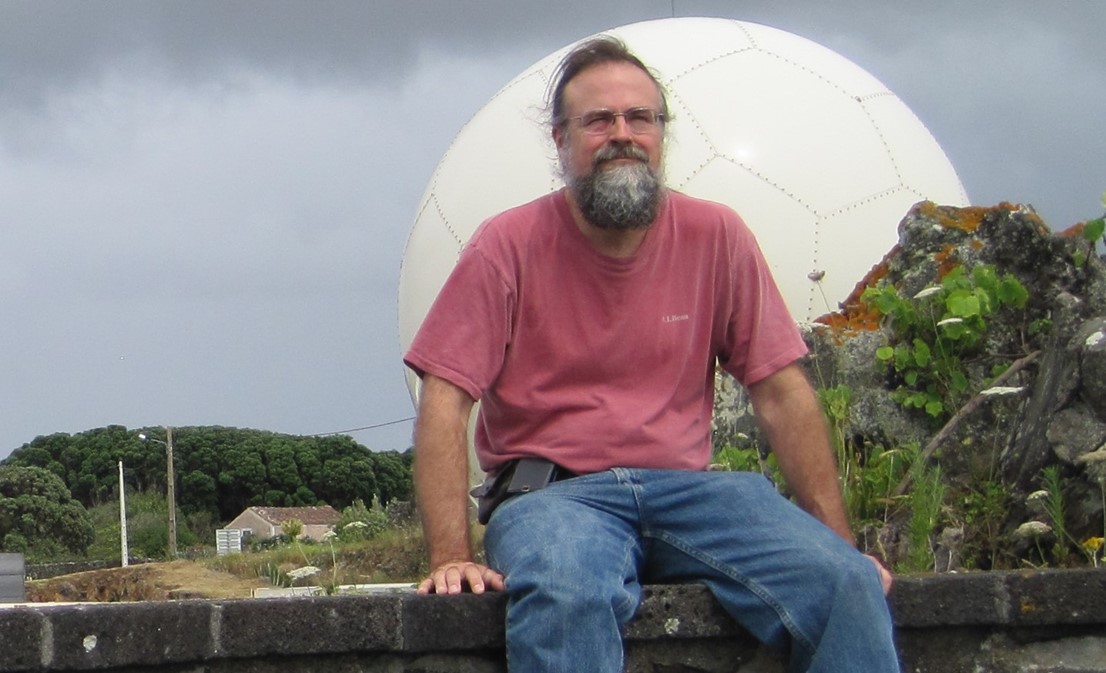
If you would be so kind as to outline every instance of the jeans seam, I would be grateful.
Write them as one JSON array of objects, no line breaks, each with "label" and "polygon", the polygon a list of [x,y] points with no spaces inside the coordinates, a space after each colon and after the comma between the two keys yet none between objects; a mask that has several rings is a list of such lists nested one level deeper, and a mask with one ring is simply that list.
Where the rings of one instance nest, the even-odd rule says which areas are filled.
[{"label": "jeans seam", "polygon": [[776,613],[784,626],[794,639],[798,640],[810,651],[814,651],[814,646],[811,641],[792,618],[786,608],[773,597],[771,593],[758,584],[747,577],[731,569],[730,565],[721,563],[691,546],[684,543],[677,538],[664,534],[656,535],[648,531],[642,531],[643,537],[659,541],[669,545],[717,571],[743,586],[771,607]]},{"label": "jeans seam", "polygon": [[[632,616],[636,611],[640,604],[640,592],[637,600],[627,592],[623,591],[622,596],[617,600],[616,615],[623,614],[629,614]],[[634,545],[631,539],[623,549],[622,566],[622,576],[624,579],[633,576],[640,585],[639,573],[636,568],[632,574],[628,571],[633,567],[632,559],[633,557],[632,550]]]}]

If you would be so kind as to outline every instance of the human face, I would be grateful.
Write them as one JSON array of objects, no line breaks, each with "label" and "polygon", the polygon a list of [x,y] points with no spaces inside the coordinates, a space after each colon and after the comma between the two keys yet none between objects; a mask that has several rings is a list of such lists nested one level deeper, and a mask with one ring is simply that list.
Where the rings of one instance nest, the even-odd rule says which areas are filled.
[{"label": "human face", "polygon": [[[611,62],[594,66],[581,72],[568,83],[564,90],[564,115],[569,118],[595,110],[604,109],[619,112],[642,107],[660,111],[662,107],[661,93],[649,75],[631,63]],[[633,145],[645,152],[649,166],[659,174],[663,151],[663,127],[659,124],[653,133],[635,134],[631,132],[624,117],[618,116],[609,133],[602,135],[588,135],[573,122],[556,126],[553,130],[553,138],[557,146],[563,172],[568,178],[583,176],[602,169],[604,163],[615,164],[632,162],[638,159],[621,158],[595,165],[595,158],[600,149],[613,145]]]}]

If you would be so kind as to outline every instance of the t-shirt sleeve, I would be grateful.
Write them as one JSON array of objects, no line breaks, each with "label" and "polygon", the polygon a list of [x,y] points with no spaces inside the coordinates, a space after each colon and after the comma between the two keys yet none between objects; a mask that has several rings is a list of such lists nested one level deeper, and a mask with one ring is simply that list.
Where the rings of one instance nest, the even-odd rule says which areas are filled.
[{"label": "t-shirt sleeve", "polygon": [[436,298],[404,357],[404,363],[420,376],[428,373],[446,380],[463,389],[475,399],[480,399],[499,373],[509,340],[513,291],[504,276],[472,241],[462,252],[460,259]]},{"label": "t-shirt sleeve", "polygon": [[770,269],[752,233],[742,223],[739,228],[740,235],[734,253],[733,302],[728,326],[727,347],[719,358],[720,365],[744,385],[748,386],[766,378],[804,356],[808,350],[779,290]]}]

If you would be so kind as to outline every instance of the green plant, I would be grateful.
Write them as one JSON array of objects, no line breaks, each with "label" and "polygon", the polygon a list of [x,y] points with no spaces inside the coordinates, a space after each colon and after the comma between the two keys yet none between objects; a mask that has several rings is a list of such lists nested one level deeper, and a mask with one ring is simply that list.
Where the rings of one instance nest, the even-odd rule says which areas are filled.
[{"label": "green plant", "polygon": [[355,500],[352,505],[342,510],[340,519],[337,528],[337,534],[342,542],[372,539],[387,529],[389,523],[387,514],[379,499],[374,496],[371,507],[366,507],[363,500],[359,499]]},{"label": "green plant", "polygon": [[[1091,220],[1086,223],[1083,232],[1084,238],[1090,242],[1094,243],[1103,238],[1106,231],[1106,217],[1100,217]],[[1103,204],[1106,205],[1106,200]]]},{"label": "green plant", "polygon": [[1066,565],[1070,557],[1070,549],[1069,544],[1080,548],[1080,543],[1071,535],[1066,525],[1066,511],[1063,490],[1063,483],[1059,467],[1053,465],[1043,469],[1041,473],[1041,486],[1048,493],[1043,502],[1045,511],[1049,519],[1056,536],[1056,542],[1053,549],[1053,557],[1059,565]]},{"label": "green plant", "polygon": [[[1081,232],[1081,237],[1087,242],[1086,249],[1080,248],[1075,251],[1074,256],[1074,262],[1076,267],[1082,267],[1086,262],[1087,257],[1094,252],[1095,247],[1100,240],[1106,240],[1106,216],[1104,216],[1087,221],[1083,226]],[[1102,205],[1106,208],[1106,192],[1103,193],[1102,200]]]},{"label": "green plant", "polygon": [[1000,545],[1000,538],[1003,524],[1007,516],[1010,497],[1009,489],[1002,482],[991,479],[987,479],[972,484],[971,489],[961,495],[959,509],[964,531],[963,563],[966,567],[978,569],[991,569],[996,566]]},{"label": "green plant", "polygon": [[851,453],[848,449],[844,433],[844,428],[847,421],[852,398],[852,390],[844,384],[831,387],[818,389],[817,394],[824,411],[830,430],[830,438],[836,454],[839,468],[844,476],[851,462]]},{"label": "green plant", "polygon": [[297,519],[290,519],[280,523],[280,525],[282,534],[289,538],[294,540],[300,536],[303,531],[304,526],[303,522]]},{"label": "green plant", "polygon": [[914,488],[910,495],[910,517],[907,527],[908,550],[906,559],[900,566],[900,570],[911,572],[921,572],[932,568],[934,559],[932,539],[944,502],[946,488],[941,479],[939,467],[924,468],[916,480]]},{"label": "green plant", "polygon": [[909,454],[916,456],[916,448],[912,453],[907,449],[886,450],[883,446],[856,447],[845,435],[853,392],[846,384],[828,388],[821,388],[817,392],[828,422],[831,442],[835,453],[843,495],[850,520],[859,523],[869,521],[887,521],[894,501],[891,491],[897,478],[901,478],[904,467],[912,462]]},{"label": "green plant", "polygon": [[774,453],[769,453],[765,457],[756,446],[747,448],[731,446],[725,446],[716,453],[711,468],[726,471],[756,472],[762,474],[778,486],[782,484],[782,474],[779,470],[777,459]]},{"label": "green plant", "polygon": [[[1106,536],[1106,520],[1104,520],[1104,537],[1093,536],[1081,541],[1077,540],[1066,526],[1066,511],[1063,490],[1063,483],[1059,466],[1053,465],[1043,469],[1041,473],[1041,485],[1046,494],[1043,501],[1045,512],[1052,523],[1056,536],[1053,554],[1058,564],[1066,564],[1070,561],[1071,549],[1076,548],[1085,555],[1092,566],[1098,567],[1100,551],[1104,548],[1103,541]],[[1106,483],[1099,481],[1105,512],[1106,510]]]},{"label": "green plant", "polygon": [[329,544],[331,561],[331,576],[329,581],[324,583],[324,589],[328,595],[332,595],[337,592],[338,580],[339,564],[335,547],[335,539],[339,536],[333,530],[329,530],[323,536],[321,540]]},{"label": "green plant", "polygon": [[894,372],[899,382],[891,396],[904,407],[922,410],[936,421],[946,421],[953,410],[959,406],[970,389],[964,361],[979,351],[987,331],[987,319],[1002,307],[1024,308],[1028,297],[1026,289],[1012,274],[999,277],[992,266],[980,265],[973,268],[969,277],[962,266],[956,266],[943,277],[939,285],[928,287],[910,298],[901,297],[893,285],[867,289],[862,299],[888,319],[892,332],[889,343],[877,349],[876,358]]},{"label": "green plant", "polygon": [[286,573],[282,572],[278,566],[272,563],[267,562],[257,568],[257,576],[268,581],[272,586],[279,587],[291,587],[292,581]]},{"label": "green plant", "polygon": [[857,460],[853,461],[844,475],[843,489],[847,510],[851,520],[859,524],[866,522],[888,523],[900,509],[908,503],[909,498],[893,494],[896,486],[917,461],[919,451],[916,443],[891,449],[876,445],[866,447],[863,461]]}]

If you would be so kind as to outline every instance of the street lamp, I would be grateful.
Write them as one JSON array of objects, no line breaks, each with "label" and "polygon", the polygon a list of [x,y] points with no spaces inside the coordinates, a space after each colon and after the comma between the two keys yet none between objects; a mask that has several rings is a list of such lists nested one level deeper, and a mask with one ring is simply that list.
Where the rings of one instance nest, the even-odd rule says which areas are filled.
[{"label": "street lamp", "polygon": [[168,529],[168,555],[171,560],[175,559],[177,554],[177,530],[175,504],[175,485],[173,451],[173,428],[166,426],[166,441],[150,437],[143,433],[138,434],[139,439],[145,441],[152,441],[166,446],[167,474]]}]

